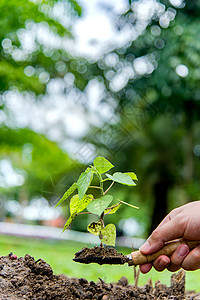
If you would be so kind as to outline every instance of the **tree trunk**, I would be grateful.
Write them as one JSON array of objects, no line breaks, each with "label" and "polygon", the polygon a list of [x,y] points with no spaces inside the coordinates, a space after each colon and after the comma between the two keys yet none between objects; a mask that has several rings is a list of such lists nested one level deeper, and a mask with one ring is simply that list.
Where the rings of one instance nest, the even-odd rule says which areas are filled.
[{"label": "tree trunk", "polygon": [[193,150],[194,144],[192,132],[192,125],[191,125],[186,132],[185,141],[185,160],[184,158],[185,163],[183,175],[183,180],[184,178],[185,183],[189,183],[193,181],[194,169],[194,157]]},{"label": "tree trunk", "polygon": [[150,235],[155,228],[156,228],[166,215],[167,213],[167,200],[168,192],[170,185],[170,181],[166,179],[162,179],[158,181],[157,182],[153,187],[154,197],[155,201],[154,206],[152,218],[152,221],[150,229]]}]

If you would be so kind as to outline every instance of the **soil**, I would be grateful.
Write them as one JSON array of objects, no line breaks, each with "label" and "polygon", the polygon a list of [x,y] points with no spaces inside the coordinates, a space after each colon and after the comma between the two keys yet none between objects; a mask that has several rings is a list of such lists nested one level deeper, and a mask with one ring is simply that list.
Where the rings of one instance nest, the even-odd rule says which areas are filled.
[{"label": "soil", "polygon": [[75,257],[73,260],[77,262],[86,264],[93,263],[98,263],[99,265],[106,264],[123,264],[129,261],[129,259],[125,257],[122,253],[118,253],[116,249],[115,248],[107,247],[100,247],[96,246],[93,248],[88,248],[86,247],[80,250],[79,252],[75,253]]},{"label": "soil", "polygon": [[111,300],[142,299],[173,299],[200,300],[200,294],[196,294],[193,292],[185,292],[185,276],[183,271],[172,275],[170,288],[162,284],[158,281],[153,287],[151,280],[143,287],[136,287],[129,284],[127,279],[123,277],[116,283],[106,283],[101,279],[96,283],[92,281],[88,281],[83,278],[69,278],[64,275],[54,275],[51,266],[41,259],[35,261],[34,258],[27,254],[25,257],[15,258],[17,257],[9,255],[0,257],[0,300],[16,300],[20,299],[37,300],[60,300],[83,299]]}]

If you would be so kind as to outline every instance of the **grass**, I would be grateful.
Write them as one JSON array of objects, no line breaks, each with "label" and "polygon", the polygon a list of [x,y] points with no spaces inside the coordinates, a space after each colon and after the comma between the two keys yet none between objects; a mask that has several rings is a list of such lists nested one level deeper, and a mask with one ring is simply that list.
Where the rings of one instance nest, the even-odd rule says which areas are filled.
[{"label": "grass", "polygon": [[[128,266],[127,264],[121,266],[117,265],[113,266],[107,265],[100,266],[96,264],[85,265],[73,262],[74,253],[78,251],[86,245],[70,241],[59,241],[24,238],[18,237],[0,235],[0,251],[1,255],[6,255],[12,251],[12,252],[18,256],[24,256],[27,252],[36,259],[42,258],[51,265],[55,274],[65,274],[71,277],[84,277],[88,280],[97,281],[99,277],[108,282],[118,281],[122,276],[126,276],[128,279],[130,284],[134,284],[133,273],[133,268]],[[158,280],[168,285],[170,284],[170,278],[172,273],[165,271],[159,273],[152,269],[150,273],[144,275],[140,274],[139,285],[141,286],[145,284],[150,276],[153,282]],[[200,288],[199,284],[200,278],[200,270],[190,272],[186,272],[186,290],[195,290],[196,292],[200,292]],[[121,249],[123,248],[117,250],[119,250],[125,254],[129,254],[131,249]]]}]

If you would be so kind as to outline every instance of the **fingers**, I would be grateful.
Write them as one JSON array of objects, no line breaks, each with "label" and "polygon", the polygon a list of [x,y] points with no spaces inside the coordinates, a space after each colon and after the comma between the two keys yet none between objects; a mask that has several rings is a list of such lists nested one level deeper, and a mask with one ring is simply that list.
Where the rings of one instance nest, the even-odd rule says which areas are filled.
[{"label": "fingers", "polygon": [[158,257],[153,263],[154,268],[158,271],[163,271],[170,263],[170,258],[168,256],[162,255]]},{"label": "fingers", "polygon": [[189,253],[184,260],[182,264],[182,267],[186,270],[190,271],[200,269],[200,246],[198,246]]},{"label": "fingers", "polygon": [[[181,267],[186,270],[189,271],[200,269],[200,246],[197,247],[191,251],[189,249],[188,245],[184,244],[181,244],[172,255],[170,258],[164,255],[159,256],[153,263],[153,267],[158,271],[162,271],[167,268],[169,271],[174,272],[180,269]],[[140,270],[143,274],[147,273],[151,270],[152,266],[151,262],[140,266]]]},{"label": "fingers", "polygon": [[[188,246],[189,245],[183,244],[181,245],[179,245],[175,252],[172,254],[170,258],[168,256],[164,255],[159,256],[153,263],[153,267],[158,271],[162,271],[167,268],[168,270],[173,272],[179,270],[181,267],[184,260],[188,254],[190,250]],[[140,265],[140,269],[142,273],[146,273],[150,271],[151,269],[151,264]],[[199,266],[200,264],[200,258],[199,260]],[[200,251],[199,254],[200,256]]]},{"label": "fingers", "polygon": [[[153,232],[144,244],[140,247],[140,251],[145,255],[154,253],[161,249],[164,245],[167,242],[181,237],[186,239],[195,240],[200,240],[200,222],[199,215],[200,201],[194,201],[196,202],[189,203],[181,207],[175,209],[168,214],[159,225]],[[171,271],[175,271],[181,268],[181,266],[186,270],[193,270],[200,269],[200,246],[196,248],[189,252],[189,249],[187,245],[181,244],[171,256],[170,258],[164,255],[160,256],[155,260],[153,264],[154,268],[158,271],[162,271],[166,268]],[[146,273],[150,271],[152,264],[146,264],[140,267],[142,273]]]},{"label": "fingers", "polygon": [[190,250],[188,246],[189,245],[183,244],[181,245],[178,246],[178,247],[171,256],[170,259],[170,263],[167,268],[170,271],[174,272],[178,270],[182,267],[184,260],[187,256]]},{"label": "fingers", "polygon": [[152,264],[151,263],[147,263],[147,264],[140,265],[140,271],[144,274],[148,273],[151,269],[152,268]]},{"label": "fingers", "polygon": [[191,251],[189,251],[189,247],[188,246],[184,244],[185,245],[180,245],[177,249],[172,255],[170,259],[171,261],[168,267],[167,268],[168,270],[173,272],[176,271],[182,267],[184,269],[188,271],[190,271],[200,269],[200,246],[197,247]]},{"label": "fingers", "polygon": [[148,273],[151,270],[152,266],[153,265],[156,270],[159,271],[163,271],[170,263],[170,258],[164,255],[162,255],[156,259],[153,263],[153,264],[150,263],[144,264],[140,266],[140,271],[144,274]]},{"label": "fingers", "polygon": [[149,254],[153,253],[157,251],[163,247],[165,242],[184,236],[185,229],[187,225],[187,222],[180,217],[182,215],[178,214],[174,217],[174,218],[163,224],[155,229],[151,235],[144,244],[140,247],[140,251],[144,254]]}]

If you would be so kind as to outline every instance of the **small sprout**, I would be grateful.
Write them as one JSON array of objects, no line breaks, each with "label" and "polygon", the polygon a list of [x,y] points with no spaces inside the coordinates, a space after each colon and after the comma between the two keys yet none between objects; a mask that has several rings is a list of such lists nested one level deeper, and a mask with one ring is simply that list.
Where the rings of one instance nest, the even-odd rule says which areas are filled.
[{"label": "small sprout", "polygon": [[138,282],[140,273],[140,269],[138,269],[138,271],[136,266],[134,266],[134,282],[135,280],[134,285],[136,288],[138,286]]},{"label": "small sprout", "polygon": [[[136,186],[134,180],[138,180],[136,174],[132,172],[120,173],[122,172],[116,172],[112,175],[106,173],[114,167],[110,162],[103,157],[98,157],[94,160],[93,164],[86,168],[86,170],[82,173],[80,175],[78,179],[64,194],[56,206],[60,205],[66,199],[71,196],[70,203],[70,215],[64,227],[63,232],[67,229],[67,227],[71,224],[75,217],[82,214],[93,214],[99,216],[99,221],[93,222],[87,226],[88,231],[94,235],[98,235],[101,242],[101,247],[104,244],[108,245],[115,246],[116,234],[116,228],[114,224],[107,224],[105,227],[104,221],[104,217],[109,214],[114,214],[120,207],[123,204],[127,205],[134,208],[138,208],[119,199],[117,203],[111,204],[113,200],[113,196],[107,194],[115,183],[119,183],[128,186]],[[99,196],[95,198],[92,194],[86,194],[89,188],[90,192],[93,188],[99,190]],[[95,175],[98,179],[98,185],[92,185],[93,178]],[[111,181],[110,185],[104,191],[104,183],[110,181]],[[76,190],[78,191],[73,195]],[[87,211],[83,210],[87,209]]]}]

